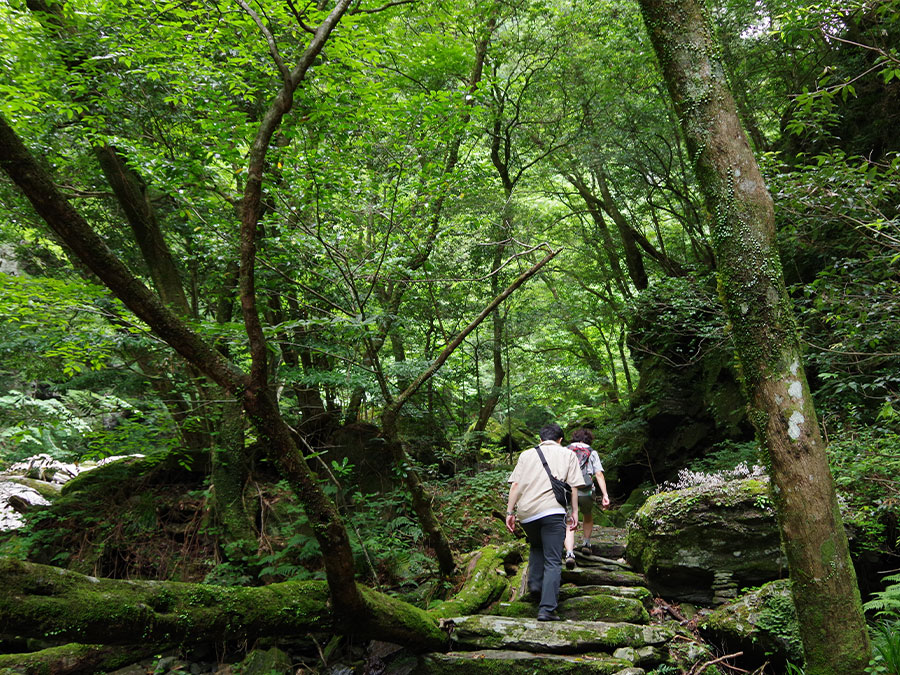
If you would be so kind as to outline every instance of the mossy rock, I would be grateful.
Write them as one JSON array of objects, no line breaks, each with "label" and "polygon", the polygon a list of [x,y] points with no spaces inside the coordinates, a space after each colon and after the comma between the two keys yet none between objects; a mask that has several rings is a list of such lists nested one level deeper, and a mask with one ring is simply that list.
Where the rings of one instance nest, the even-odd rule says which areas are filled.
[{"label": "mossy rock", "polygon": [[482,454],[486,456],[502,457],[511,454],[515,455],[537,444],[539,440],[535,432],[523,420],[516,418],[509,418],[501,423],[494,418],[490,418],[483,433]]},{"label": "mossy rock", "polygon": [[621,647],[663,646],[675,635],[668,627],[621,623],[561,621],[557,622],[539,622],[535,619],[509,618],[500,616],[474,615],[454,619],[454,629],[450,635],[452,643],[463,649],[504,649],[553,653],[579,653],[595,651],[609,652]]},{"label": "mossy rock", "polygon": [[169,452],[170,453],[123,459],[83,472],[63,485],[61,493],[64,498],[78,493],[90,492],[94,496],[136,490],[141,484],[167,482],[173,483],[198,482],[208,475],[209,467],[208,453]]},{"label": "mossy rock", "polygon": [[240,675],[290,675],[294,672],[290,655],[275,647],[266,650],[257,649],[250,652],[240,665]]},{"label": "mossy rock", "polygon": [[719,644],[727,646],[729,651],[741,650],[754,655],[759,660],[767,660],[783,664],[788,660],[794,663],[803,663],[802,648],[796,614],[791,596],[789,580],[777,580],[747,592],[734,601],[718,608],[709,614],[700,622],[699,627],[703,635]]},{"label": "mossy rock", "polygon": [[653,605],[653,595],[647,588],[638,586],[632,587],[626,586],[592,585],[579,586],[567,584],[560,588],[559,598],[561,602],[572,598],[585,596],[608,595],[616,596],[638,600],[648,611]]},{"label": "mossy rock", "polygon": [[668,654],[666,650],[656,647],[648,646],[637,648],[625,647],[615,650],[613,656],[630,662],[638,666],[643,666],[652,667],[665,662],[668,660]]},{"label": "mossy rock", "polygon": [[742,442],[753,439],[753,429],[747,418],[733,352],[724,341],[708,338],[713,334],[724,334],[725,314],[718,297],[714,276],[704,278],[684,277],[662,280],[639,294],[629,314],[628,340],[635,366],[640,376],[630,401],[632,414],[629,422],[620,425],[612,444],[613,450],[603,461],[608,467],[607,478],[617,490],[629,492],[643,482],[669,480],[692,459],[704,456],[709,449],[724,441]]},{"label": "mossy rock", "polygon": [[33,489],[48,501],[52,501],[60,495],[62,486],[49,482],[22,476],[6,476],[2,479]]},{"label": "mossy rock", "polygon": [[[642,623],[649,623],[649,614],[640,600],[607,594],[591,595],[574,597],[560,601],[557,612],[561,617],[578,621],[596,621]],[[535,618],[537,613],[537,604],[525,601],[516,602],[500,602],[490,610],[497,615],[506,617]]]},{"label": "mossy rock", "polygon": [[432,675],[533,675],[579,674],[584,673],[599,675],[616,675],[626,669],[633,667],[633,664],[625,660],[601,654],[571,656],[540,654],[519,651],[484,650],[472,652],[452,652],[445,654],[426,654],[419,659],[419,672],[428,673]]},{"label": "mossy rock", "polygon": [[701,485],[651,496],[635,515],[629,525],[627,539],[627,558],[634,567],[645,575],[652,590],[663,597],[706,605],[719,604],[737,593],[738,588],[756,585],[781,578],[787,571],[770,497],[767,479],[750,478],[725,483]]},{"label": "mossy rock", "polygon": [[612,595],[596,595],[590,596],[575,597],[564,601],[559,604],[558,612],[561,617],[578,621],[601,621],[624,622],[643,624],[649,623],[649,615],[647,611],[639,600]]},{"label": "mossy rock", "polygon": [[646,580],[640,575],[630,571],[619,569],[604,569],[597,567],[579,567],[574,570],[563,569],[561,575],[563,583],[573,583],[577,585],[602,585],[625,586],[646,586]]}]

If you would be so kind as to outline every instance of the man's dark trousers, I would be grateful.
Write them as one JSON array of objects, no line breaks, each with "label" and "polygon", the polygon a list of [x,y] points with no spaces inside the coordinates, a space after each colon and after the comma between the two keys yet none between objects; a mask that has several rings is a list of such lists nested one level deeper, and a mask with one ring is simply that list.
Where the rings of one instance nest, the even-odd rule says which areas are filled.
[{"label": "man's dark trousers", "polygon": [[530,547],[528,575],[529,590],[534,593],[540,592],[541,597],[538,614],[540,616],[554,613],[557,607],[561,576],[562,558],[566,528],[565,514],[553,514],[539,519],[521,524],[527,536]]}]

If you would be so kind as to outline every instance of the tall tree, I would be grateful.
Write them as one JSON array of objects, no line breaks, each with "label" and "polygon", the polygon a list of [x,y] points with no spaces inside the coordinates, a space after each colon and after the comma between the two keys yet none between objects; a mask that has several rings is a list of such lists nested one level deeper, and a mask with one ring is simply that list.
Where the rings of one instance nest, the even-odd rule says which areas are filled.
[{"label": "tall tree", "polygon": [[696,0],[641,0],[643,15],[671,97],[675,105],[709,212],[715,217],[711,229],[724,302],[731,323],[752,419],[765,449],[771,475],[779,525],[792,581],[792,593],[799,619],[808,674],[863,674],[869,659],[868,639],[859,593],[825,451],[804,370],[794,317],[775,243],[774,206],[741,124],[703,3]]},{"label": "tall tree", "polygon": [[84,218],[68,203],[45,170],[36,161],[6,121],[0,117],[0,165],[63,243],[140,318],[192,365],[231,394],[237,396],[268,447],[271,458],[303,504],[322,549],[330,552],[325,558],[326,577],[337,612],[348,620],[366,616],[364,604],[354,581],[354,565],[347,532],[340,517],[307,466],[299,450],[293,432],[281,416],[274,387],[268,378],[267,343],[261,328],[255,288],[255,259],[266,156],[274,133],[292,105],[293,95],[351,2],[341,0],[315,31],[306,49],[292,69],[286,66],[273,43],[269,44],[282,79],[282,86],[263,116],[250,151],[241,213],[240,300],[250,346],[251,361],[249,374],[243,372],[214,349],[131,273]]}]

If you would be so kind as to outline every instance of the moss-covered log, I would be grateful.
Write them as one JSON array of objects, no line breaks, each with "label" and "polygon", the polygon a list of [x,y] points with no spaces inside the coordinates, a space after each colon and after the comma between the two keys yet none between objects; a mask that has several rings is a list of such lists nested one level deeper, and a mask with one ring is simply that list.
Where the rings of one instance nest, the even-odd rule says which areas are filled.
[{"label": "moss-covered log", "polygon": [[113,670],[134,662],[135,660],[151,654],[158,649],[158,645],[141,646],[129,645],[87,645],[74,643],[45,649],[30,653],[0,655],[0,675],[86,675]]},{"label": "moss-covered log", "polygon": [[[234,639],[252,640],[258,637],[336,631],[339,624],[332,612],[326,583],[321,581],[289,582],[254,588],[217,586],[171,582],[98,579],[62,569],[0,558],[0,584],[5,589],[0,601],[0,633],[30,637],[61,639],[87,643],[110,644],[189,642]],[[367,613],[349,630],[357,635],[401,643],[414,650],[437,649],[447,641],[435,617],[413,606],[360,586]]]},{"label": "moss-covered log", "polygon": [[440,602],[429,608],[429,613],[442,618],[459,616],[476,613],[498,598],[507,587],[510,581],[505,572],[505,565],[514,558],[521,561],[525,545],[520,542],[513,542],[500,547],[487,546],[476,552],[470,559],[466,568],[466,580],[460,590],[449,600]]}]

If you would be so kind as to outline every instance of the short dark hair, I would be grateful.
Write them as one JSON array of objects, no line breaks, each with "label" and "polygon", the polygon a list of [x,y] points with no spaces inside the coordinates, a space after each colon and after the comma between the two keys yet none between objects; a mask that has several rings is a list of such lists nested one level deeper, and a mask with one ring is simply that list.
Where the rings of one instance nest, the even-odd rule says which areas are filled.
[{"label": "short dark hair", "polygon": [[549,440],[556,441],[563,438],[563,432],[561,427],[557,424],[553,423],[541,428],[539,434],[541,440],[545,441]]},{"label": "short dark hair", "polygon": [[585,428],[579,428],[570,433],[570,438],[571,442],[576,442],[590,445],[593,440],[593,435],[591,431]]}]

